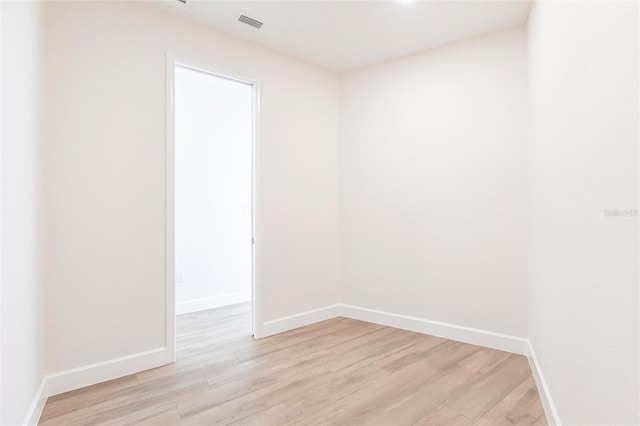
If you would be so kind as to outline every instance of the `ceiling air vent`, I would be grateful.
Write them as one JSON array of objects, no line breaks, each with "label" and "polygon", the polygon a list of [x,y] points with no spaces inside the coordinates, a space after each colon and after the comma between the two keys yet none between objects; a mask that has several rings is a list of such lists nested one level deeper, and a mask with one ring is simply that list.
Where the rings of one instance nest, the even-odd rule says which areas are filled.
[{"label": "ceiling air vent", "polygon": [[255,19],[249,17],[245,15],[240,15],[239,19],[237,20],[239,21],[259,29],[262,27],[263,23]]}]

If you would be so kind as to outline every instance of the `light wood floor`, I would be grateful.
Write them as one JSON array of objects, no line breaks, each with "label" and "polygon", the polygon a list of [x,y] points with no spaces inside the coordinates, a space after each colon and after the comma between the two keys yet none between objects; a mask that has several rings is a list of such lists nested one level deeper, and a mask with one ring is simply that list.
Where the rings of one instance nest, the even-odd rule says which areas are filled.
[{"label": "light wood floor", "polygon": [[91,425],[100,424],[123,425],[228,425],[232,424],[255,425],[414,425],[547,425],[526,357],[435,337],[343,318],[333,319],[256,341],[249,335],[250,323],[249,306],[245,304],[180,316],[177,325],[177,363],[49,398],[41,420],[41,425]]}]

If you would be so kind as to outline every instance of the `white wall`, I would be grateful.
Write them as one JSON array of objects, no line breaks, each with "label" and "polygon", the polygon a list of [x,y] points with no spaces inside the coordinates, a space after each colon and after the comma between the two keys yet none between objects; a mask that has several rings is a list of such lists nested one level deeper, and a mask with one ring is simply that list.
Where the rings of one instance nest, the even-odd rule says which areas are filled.
[{"label": "white wall", "polygon": [[1,377],[2,411],[1,425],[22,424],[42,378],[41,359],[42,336],[41,317],[41,295],[42,289],[40,253],[39,184],[40,145],[39,140],[39,76],[41,57],[41,6],[34,2],[2,2],[2,33],[2,135],[1,192],[2,202],[1,223],[2,249],[1,280],[2,284]]},{"label": "white wall", "polygon": [[526,33],[522,27],[481,37],[345,74],[342,80],[341,115],[341,214],[343,303],[519,336],[526,336],[526,306],[527,278],[526,229],[527,146],[526,141]]},{"label": "white wall", "polygon": [[266,296],[261,302],[265,321],[335,303],[338,298],[338,130],[339,84],[338,75],[137,4],[116,2],[47,2],[46,123],[46,171],[48,247],[46,265],[47,372],[53,372],[165,346],[165,239],[166,51],[261,80],[260,181],[258,278]]},{"label": "white wall", "polygon": [[[530,253],[529,334],[562,422],[566,425],[601,424],[639,424],[638,281],[638,161],[639,119],[638,2],[598,2],[540,2],[535,4],[529,22],[532,130],[531,147]],[[635,210],[635,217],[607,217],[606,210]]]},{"label": "white wall", "polygon": [[176,66],[175,75],[175,234],[176,310],[178,314],[198,311],[251,300],[252,280],[252,224],[251,219],[252,183],[253,94],[251,85],[211,75],[192,69]]}]

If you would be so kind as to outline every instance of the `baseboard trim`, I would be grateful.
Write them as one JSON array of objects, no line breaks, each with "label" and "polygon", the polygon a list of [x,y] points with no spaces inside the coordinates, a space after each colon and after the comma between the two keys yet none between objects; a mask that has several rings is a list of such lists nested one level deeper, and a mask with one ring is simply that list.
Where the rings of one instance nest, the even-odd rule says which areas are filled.
[{"label": "baseboard trim", "polygon": [[264,322],[260,328],[259,336],[257,332],[255,338],[260,338],[269,336],[311,324],[336,317],[341,316],[341,305],[338,304],[328,306],[268,321]]},{"label": "baseboard trim", "polygon": [[549,426],[562,426],[547,385],[529,339],[520,337],[415,317],[344,304],[336,304],[325,307],[265,322],[262,328],[263,333],[256,338],[264,337],[336,317],[345,317],[377,324],[440,337],[491,348],[521,355],[527,355]]},{"label": "baseboard trim", "polygon": [[155,349],[84,366],[46,375],[43,378],[23,423],[28,426],[34,426],[38,424],[48,397],[89,386],[167,364],[166,359],[166,347]]},{"label": "baseboard trim", "polygon": [[45,376],[41,381],[33,400],[31,405],[24,420],[23,425],[28,426],[37,426],[41,416],[48,396],[47,393],[47,380]]},{"label": "baseboard trim", "polygon": [[258,338],[265,337],[321,321],[341,316],[349,318],[440,337],[528,356],[529,352],[529,343],[527,339],[515,336],[498,333],[410,316],[344,304],[336,304],[265,322],[261,326],[261,332]]},{"label": "baseboard trim", "polygon": [[45,378],[47,382],[47,396],[51,396],[125,376],[166,364],[166,347],[155,349],[96,363],[85,366],[47,375]]},{"label": "baseboard trim", "polygon": [[[440,337],[528,356],[531,369],[539,391],[545,414],[550,425],[560,426],[561,424],[547,385],[530,341],[524,338],[415,317],[344,304],[336,304],[264,322],[261,326],[260,335],[256,334],[256,338],[265,337],[336,317],[345,317],[377,324]],[[167,348],[163,347],[47,375],[43,378],[24,421],[24,425],[37,425],[48,397],[128,375],[167,364]]]},{"label": "baseboard trim", "polygon": [[445,338],[523,355],[529,355],[529,347],[528,340],[520,337],[457,325],[448,323],[371,309],[348,305],[342,305],[342,315],[350,318],[406,330]]},{"label": "baseboard trim", "polygon": [[251,292],[239,292],[237,293],[232,293],[223,295],[185,301],[176,303],[176,315],[179,315],[231,305],[247,302],[251,300]]},{"label": "baseboard trim", "polygon": [[561,426],[561,422],[544,376],[532,345],[530,341],[528,341],[529,350],[529,354],[528,358],[533,377],[536,383],[547,421],[550,426]]}]

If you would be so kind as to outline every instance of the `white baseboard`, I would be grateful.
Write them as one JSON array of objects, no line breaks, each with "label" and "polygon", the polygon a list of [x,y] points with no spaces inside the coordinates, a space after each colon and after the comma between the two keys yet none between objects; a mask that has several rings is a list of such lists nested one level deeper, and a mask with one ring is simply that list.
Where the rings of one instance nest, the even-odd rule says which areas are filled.
[{"label": "white baseboard", "polygon": [[504,334],[447,323],[409,316],[343,304],[341,307],[343,316],[350,318],[406,330],[445,338],[523,355],[529,355],[529,347],[528,340],[520,337]]},{"label": "white baseboard", "polygon": [[269,321],[262,324],[262,333],[255,338],[264,337],[336,317],[345,317],[377,324],[440,337],[491,348],[526,356],[528,357],[531,368],[541,399],[547,420],[550,426],[562,426],[530,341],[525,338],[447,323],[344,304],[337,304]]},{"label": "white baseboard", "polygon": [[529,340],[529,354],[528,358],[532,373],[537,386],[539,395],[542,403],[547,421],[550,426],[561,426],[561,422],[554,404],[548,387],[543,375],[542,371],[531,342]]},{"label": "white baseboard", "polygon": [[166,364],[166,347],[155,349],[109,360],[44,376],[38,389],[24,421],[24,425],[37,425],[48,397],[132,374]]},{"label": "white baseboard", "polygon": [[47,392],[47,382],[46,377],[42,379],[34,397],[33,401],[25,418],[23,425],[28,426],[37,426],[41,416],[48,396],[46,390]]},{"label": "white baseboard", "polygon": [[183,302],[176,302],[176,315],[184,314],[206,310],[241,303],[251,301],[251,292],[239,292],[237,293],[233,293],[217,296],[191,300]]},{"label": "white baseboard", "polygon": [[109,360],[52,374],[45,376],[46,384],[47,396],[51,396],[121,377],[166,364],[166,348],[163,347],[155,349]]},{"label": "white baseboard", "polygon": [[260,334],[257,338],[264,337],[332,318],[341,316],[373,323],[440,337],[523,355],[529,355],[529,344],[527,339],[509,335],[420,318],[343,304],[336,304],[265,322],[262,325]]},{"label": "white baseboard", "polygon": [[[559,426],[560,421],[530,341],[524,338],[436,321],[343,304],[336,304],[264,322],[261,326],[260,335],[256,334],[257,338],[265,337],[321,321],[341,316],[416,332],[492,348],[528,356],[532,371],[549,424]],[[25,425],[37,425],[46,401],[47,397],[121,377],[166,364],[166,347],[156,349],[109,360],[48,375],[44,377],[25,419]]]},{"label": "white baseboard", "polygon": [[260,338],[265,337],[300,327],[336,317],[341,316],[341,304],[336,304],[316,309],[264,322],[260,328],[259,333],[256,333],[255,337]]},{"label": "white baseboard", "polygon": [[341,316],[407,330],[464,342],[527,356],[534,379],[536,383],[547,421],[550,426],[561,426],[561,422],[531,343],[529,339],[446,323],[402,315],[342,304],[341,309]]}]

